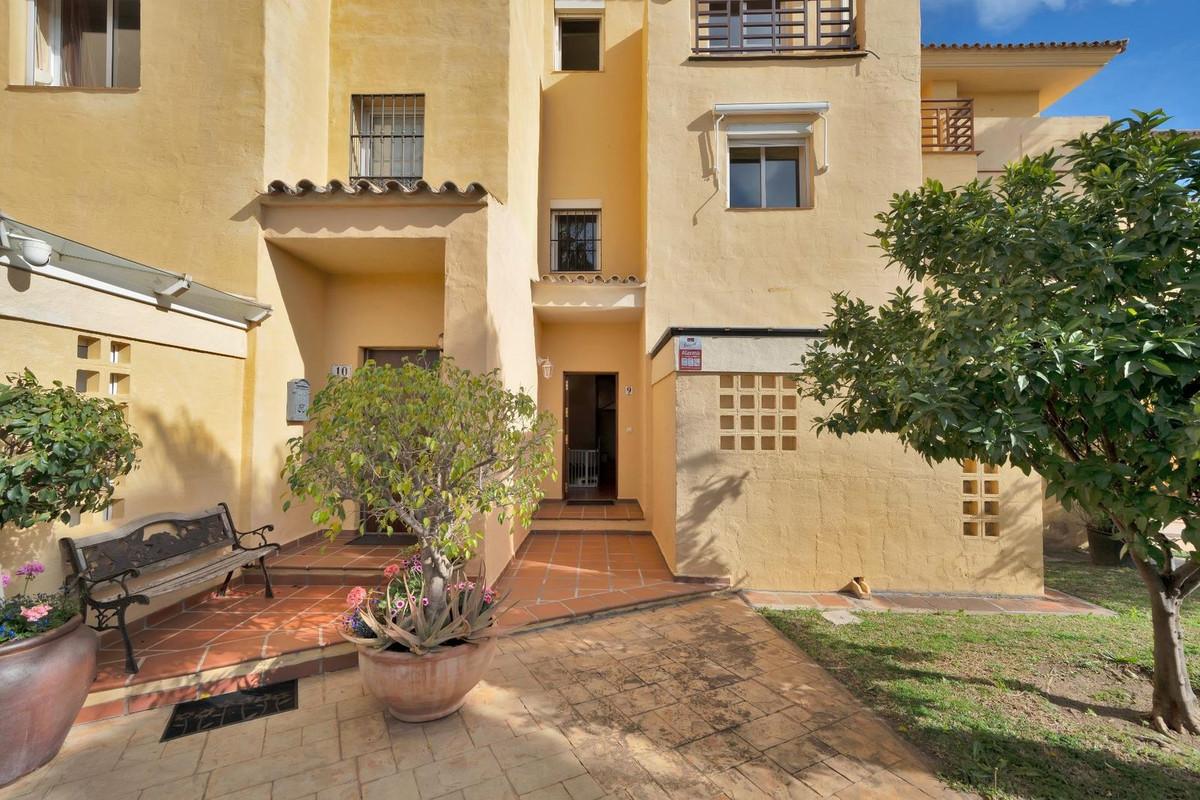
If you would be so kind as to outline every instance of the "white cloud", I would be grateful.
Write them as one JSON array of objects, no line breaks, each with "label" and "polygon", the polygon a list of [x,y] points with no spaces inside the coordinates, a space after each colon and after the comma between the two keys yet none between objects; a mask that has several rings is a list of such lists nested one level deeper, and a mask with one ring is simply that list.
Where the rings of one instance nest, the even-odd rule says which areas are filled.
[{"label": "white cloud", "polygon": [[979,23],[984,27],[995,30],[1010,29],[1022,23],[1036,12],[1044,10],[1057,11],[1071,10],[1079,11],[1096,2],[1102,2],[1112,5],[1130,5],[1138,0],[921,0],[925,9],[935,9],[968,4],[974,6]]}]

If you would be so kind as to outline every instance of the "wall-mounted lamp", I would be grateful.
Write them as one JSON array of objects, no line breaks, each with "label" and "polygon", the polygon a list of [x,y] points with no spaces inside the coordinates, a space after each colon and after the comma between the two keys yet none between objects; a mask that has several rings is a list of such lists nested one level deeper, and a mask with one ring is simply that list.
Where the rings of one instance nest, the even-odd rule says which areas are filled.
[{"label": "wall-mounted lamp", "polygon": [[[0,249],[19,250],[22,259],[32,266],[38,267],[47,266],[52,253],[52,248],[50,244],[42,240],[10,232],[6,228],[2,219],[0,219]],[[20,244],[15,247],[12,240],[16,240]]]},{"label": "wall-mounted lamp", "polygon": [[541,368],[542,374],[545,379],[549,379],[552,378],[554,366],[549,357],[539,357],[537,360],[538,364]]}]

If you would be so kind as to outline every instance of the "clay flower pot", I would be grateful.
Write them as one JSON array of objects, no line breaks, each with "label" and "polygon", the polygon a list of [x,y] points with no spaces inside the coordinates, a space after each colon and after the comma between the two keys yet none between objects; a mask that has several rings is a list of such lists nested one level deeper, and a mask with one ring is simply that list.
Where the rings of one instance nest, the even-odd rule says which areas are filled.
[{"label": "clay flower pot", "polygon": [[65,624],[38,636],[0,645],[0,743],[0,785],[8,784],[48,762],[58,753],[85,700],[96,675],[98,641],[95,632],[83,625],[83,617],[78,615]]},{"label": "clay flower pot", "polygon": [[497,639],[489,638],[476,642],[458,645],[425,655],[377,649],[358,645],[358,666],[365,690],[384,704],[395,718],[407,722],[424,722],[448,716],[460,708],[469,692],[482,678],[495,656]]}]

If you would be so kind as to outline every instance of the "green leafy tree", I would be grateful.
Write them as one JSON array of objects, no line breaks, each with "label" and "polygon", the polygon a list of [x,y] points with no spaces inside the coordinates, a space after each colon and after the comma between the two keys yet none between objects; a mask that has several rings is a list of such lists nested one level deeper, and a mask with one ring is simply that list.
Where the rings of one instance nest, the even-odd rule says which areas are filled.
[{"label": "green leafy tree", "polygon": [[348,379],[334,379],[313,398],[309,428],[303,436],[292,439],[283,474],[294,497],[314,502],[313,522],[327,527],[332,537],[345,526],[349,503],[359,504],[389,532],[404,527],[419,538],[426,599],[435,613],[445,605],[451,573],[474,554],[482,535],[474,526],[481,516],[496,512],[500,521],[513,517],[527,525],[541,496],[540,484],[553,470],[553,416],[539,411],[528,393],[507,391],[494,373],[474,374],[444,359],[437,368],[424,368],[410,363],[398,368],[369,363]]},{"label": "green leafy tree", "polygon": [[[930,180],[921,190],[895,195],[874,236],[913,289],[900,289],[878,309],[843,294],[836,295],[827,335],[802,360],[801,393],[826,405],[815,427],[839,436],[870,431],[891,433],[931,462],[971,458],[1036,471],[1044,477],[1049,495],[1096,518],[1110,518],[1149,593],[1154,633],[1153,725],[1160,730],[1200,732],[1200,710],[1191,686],[1181,640],[1180,606],[1200,580],[1200,424],[1200,138],[1161,129],[1168,118],[1160,111],[1116,122],[1067,144],[1067,155],[1051,154],[1014,163],[997,182],[974,182],[953,192]],[[1182,542],[1163,533],[1166,524],[1183,520]]]},{"label": "green leafy tree", "polygon": [[6,377],[6,385],[0,385],[0,525],[11,524],[20,530],[54,520],[69,521],[72,512],[100,512],[111,502],[115,480],[135,469],[140,441],[116,403],[104,398],[86,397],[56,381],[51,387],[42,386],[29,370]]}]

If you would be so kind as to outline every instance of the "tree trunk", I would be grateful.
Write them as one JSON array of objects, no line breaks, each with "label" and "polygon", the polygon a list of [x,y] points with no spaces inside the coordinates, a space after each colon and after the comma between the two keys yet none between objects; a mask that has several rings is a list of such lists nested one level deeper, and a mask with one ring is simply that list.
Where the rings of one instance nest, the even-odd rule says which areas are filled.
[{"label": "tree trunk", "polygon": [[1134,554],[1133,558],[1140,574],[1149,591],[1152,616],[1154,652],[1153,698],[1150,723],[1162,733],[1177,732],[1200,733],[1200,706],[1192,688],[1184,652],[1180,612],[1183,600],[1176,594],[1168,591],[1162,577],[1153,566]]},{"label": "tree trunk", "polygon": [[421,552],[422,573],[424,580],[424,597],[428,599],[427,611],[435,617],[446,608],[447,592],[449,583],[452,576],[452,567],[448,559],[431,546],[424,545]]}]

